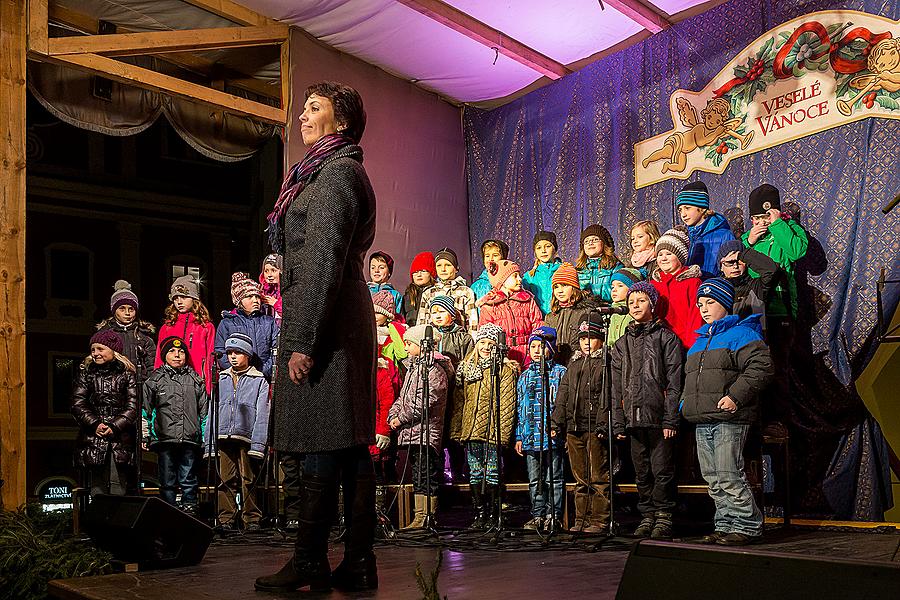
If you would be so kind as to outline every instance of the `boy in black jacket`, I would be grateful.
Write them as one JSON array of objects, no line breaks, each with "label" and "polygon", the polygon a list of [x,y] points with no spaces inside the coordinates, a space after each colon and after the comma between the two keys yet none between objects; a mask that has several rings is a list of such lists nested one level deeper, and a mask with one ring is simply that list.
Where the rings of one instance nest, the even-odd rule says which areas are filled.
[{"label": "boy in black jacket", "polygon": [[[734,288],[734,301],[731,313],[743,319],[752,314],[765,315],[765,311],[770,292],[780,272],[780,266],[769,257],[751,248],[745,248],[739,240],[731,240],[722,244],[719,249],[718,262],[722,275]],[[747,269],[752,269],[759,277],[751,277]],[[764,315],[761,321],[765,327]]]},{"label": "boy in black jacket", "polygon": [[614,430],[617,435],[628,434],[631,438],[631,453],[639,496],[638,508],[643,516],[635,532],[634,536],[668,540],[672,534],[672,515],[676,502],[674,457],[675,439],[679,421],[677,409],[682,385],[682,351],[679,339],[653,315],[659,293],[650,282],[638,282],[630,288],[627,298],[630,314],[634,320],[612,348],[611,357]]}]

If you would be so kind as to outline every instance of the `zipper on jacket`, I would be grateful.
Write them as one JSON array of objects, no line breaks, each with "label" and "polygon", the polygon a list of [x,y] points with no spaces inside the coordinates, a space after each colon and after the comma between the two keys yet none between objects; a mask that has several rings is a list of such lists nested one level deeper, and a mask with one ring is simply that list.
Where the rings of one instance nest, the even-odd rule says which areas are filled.
[{"label": "zipper on jacket", "polygon": [[701,354],[698,367],[698,371],[697,375],[695,379],[695,394],[699,387],[699,380],[702,373],[703,362],[704,362],[706,352],[707,352],[712,340],[712,335],[708,336],[708,340],[703,352]]}]

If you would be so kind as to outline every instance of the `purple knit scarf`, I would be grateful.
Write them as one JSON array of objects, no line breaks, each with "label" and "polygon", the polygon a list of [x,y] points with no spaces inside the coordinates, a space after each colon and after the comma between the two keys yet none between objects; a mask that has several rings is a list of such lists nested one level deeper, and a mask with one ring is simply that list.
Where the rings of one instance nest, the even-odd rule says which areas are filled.
[{"label": "purple knit scarf", "polygon": [[301,193],[321,164],[339,150],[354,142],[345,135],[336,133],[323,136],[311,146],[302,160],[294,165],[285,178],[273,210],[267,217],[269,242],[273,252],[283,254],[284,250],[284,241],[282,233],[284,215],[290,206],[292,201]]}]

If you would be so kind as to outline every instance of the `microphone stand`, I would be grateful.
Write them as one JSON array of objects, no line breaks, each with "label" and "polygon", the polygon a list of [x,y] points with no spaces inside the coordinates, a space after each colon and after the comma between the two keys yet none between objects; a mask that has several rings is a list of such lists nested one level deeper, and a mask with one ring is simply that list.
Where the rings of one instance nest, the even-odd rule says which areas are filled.
[{"label": "microphone stand", "polygon": [[420,376],[423,388],[421,413],[424,417],[420,431],[420,442],[419,449],[420,455],[424,453],[425,476],[426,488],[426,511],[422,528],[436,536],[437,534],[431,501],[433,491],[436,495],[437,490],[431,490],[430,473],[431,466],[430,439],[430,401],[429,378],[430,370],[434,363],[434,348],[433,329],[429,324],[425,331],[425,336],[420,347]]},{"label": "microphone stand", "polygon": [[[556,515],[555,502],[555,494],[560,490],[555,490],[554,467],[554,439],[545,433],[549,430],[551,409],[550,404],[549,375],[546,360],[546,340],[541,336],[541,356],[540,367],[541,389],[541,421],[540,444],[539,493],[546,498],[550,516],[545,524],[546,539],[550,538],[559,530],[559,522]],[[549,486],[545,485],[545,480],[543,476],[545,459],[547,462],[547,473],[549,481]],[[543,449],[545,441],[548,442],[547,452]],[[550,493],[545,493],[548,489]]]},{"label": "microphone stand", "polygon": [[[504,531],[504,525],[502,512],[503,498],[503,483],[501,459],[502,450],[501,427],[501,378],[503,363],[508,351],[505,332],[500,332],[498,342],[495,348],[495,358],[493,366],[494,374],[493,379],[495,403],[492,411],[493,415],[496,450],[496,456],[498,476],[496,511],[496,520],[486,533],[493,533],[491,540],[496,542]],[[484,482],[487,478],[487,449],[488,441],[485,445],[485,457]],[[487,437],[489,441],[491,431],[489,427]]]},{"label": "microphone stand", "polygon": [[[206,480],[207,500],[212,493],[213,509],[213,527],[219,527],[219,513],[218,490],[219,483],[218,478],[218,444],[219,422],[219,390],[218,379],[219,367],[218,360],[221,353],[214,351],[210,354],[212,359],[210,372],[211,386],[210,402],[213,416],[209,440],[207,448],[207,469]],[[216,474],[215,478],[216,488],[215,493],[210,491],[210,479],[213,472]]]}]

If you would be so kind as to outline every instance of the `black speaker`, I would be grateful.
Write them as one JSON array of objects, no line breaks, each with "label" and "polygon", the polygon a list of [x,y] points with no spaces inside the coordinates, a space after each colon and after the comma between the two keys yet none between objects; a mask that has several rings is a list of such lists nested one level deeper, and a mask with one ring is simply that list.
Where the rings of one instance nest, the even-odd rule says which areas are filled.
[{"label": "black speaker", "polygon": [[89,504],[85,517],[85,528],[98,547],[113,554],[116,559],[126,562],[138,563],[142,569],[167,568],[194,565],[202,560],[213,537],[213,530],[202,522],[155,497],[96,495]]},{"label": "black speaker", "polygon": [[746,599],[760,600],[772,598],[829,600],[878,599],[896,598],[900,592],[900,564],[886,562],[880,563],[796,554],[769,552],[763,550],[643,541],[631,550],[615,600],[644,600],[649,599],[682,600],[717,597],[729,600]]}]

